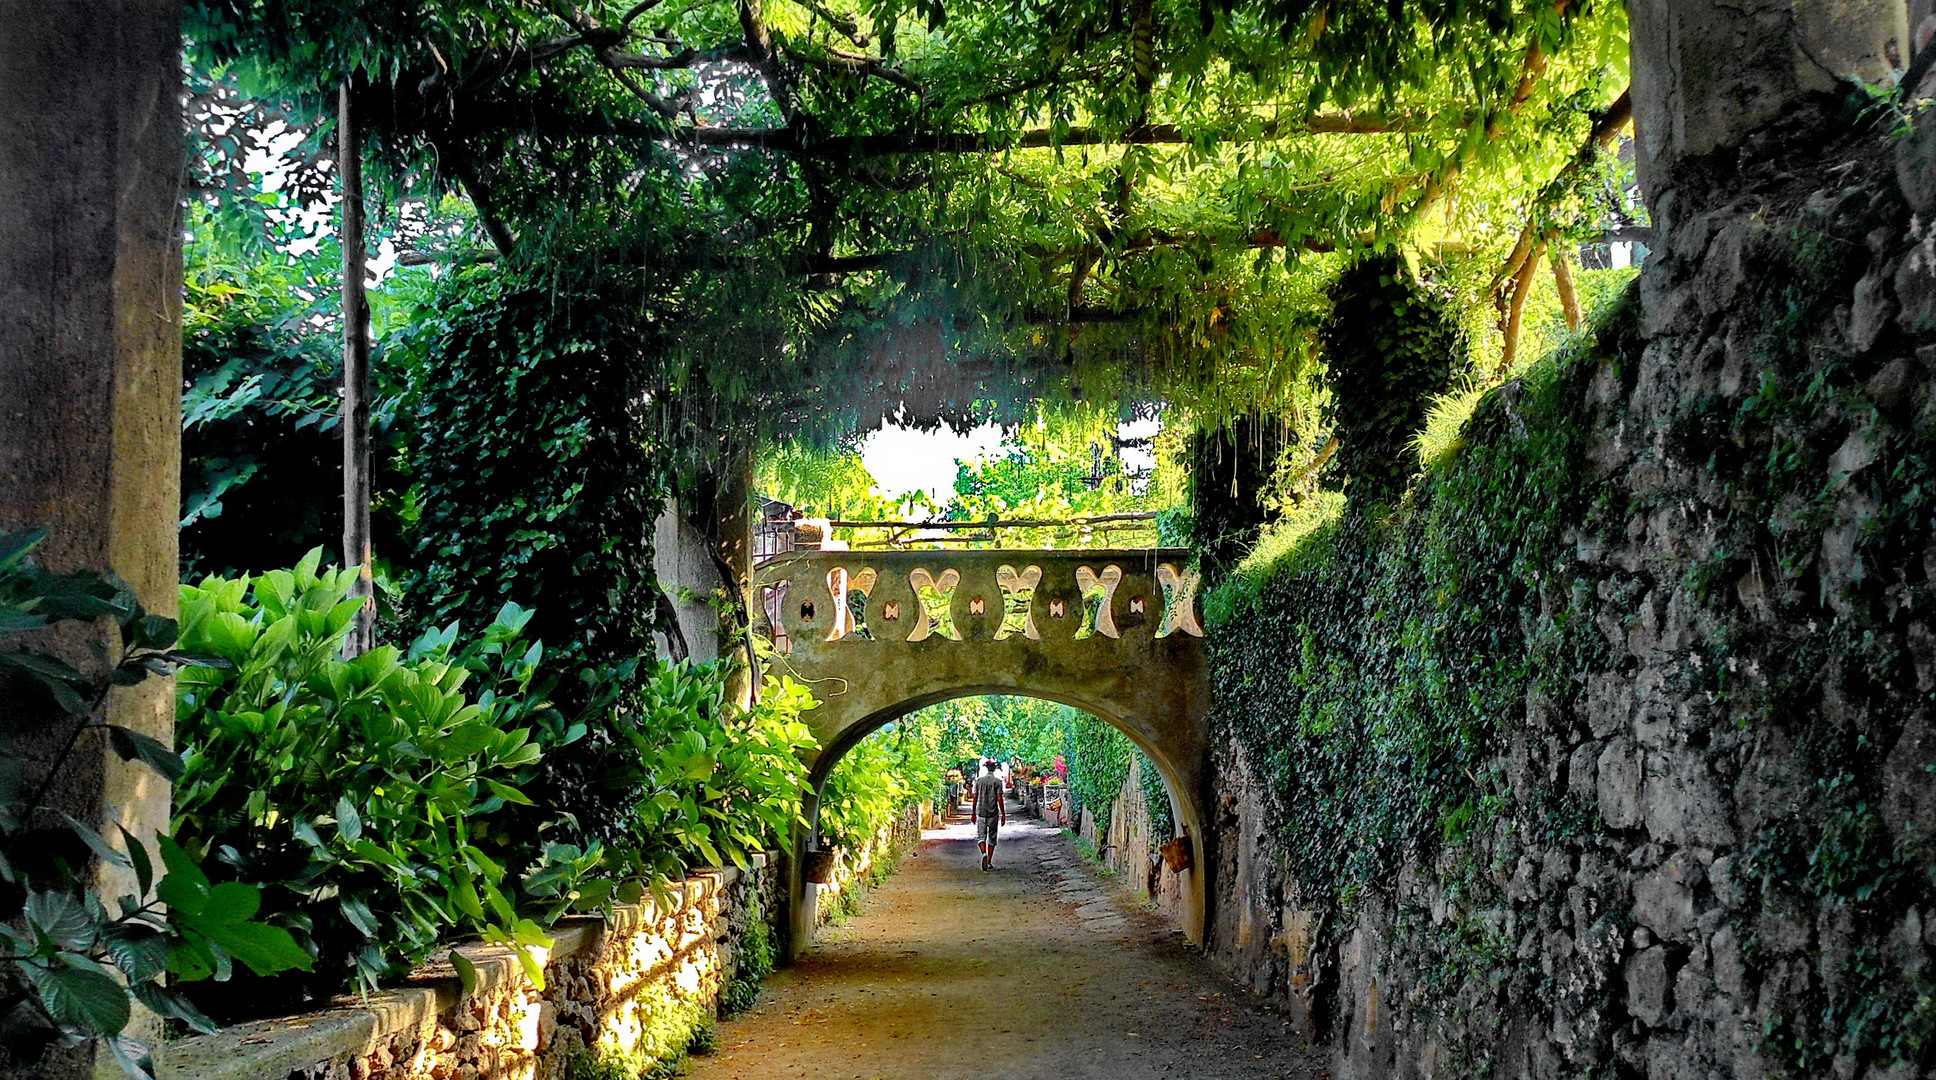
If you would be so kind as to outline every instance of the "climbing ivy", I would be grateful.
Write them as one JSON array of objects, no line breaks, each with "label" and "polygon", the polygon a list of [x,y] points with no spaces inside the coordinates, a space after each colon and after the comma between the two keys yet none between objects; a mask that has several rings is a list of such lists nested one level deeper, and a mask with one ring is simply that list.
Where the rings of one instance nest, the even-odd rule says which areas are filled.
[{"label": "climbing ivy", "polygon": [[[1583,380],[1623,323],[1616,316],[1598,340],[1552,359],[1510,390],[1489,396],[1469,424],[1465,451],[1391,507],[1353,501],[1343,516],[1318,527],[1277,566],[1251,571],[1271,577],[1267,589],[1232,580],[1205,607],[1220,615],[1210,637],[1214,728],[1241,745],[1266,791],[1271,825],[1305,905],[1347,911],[1361,890],[1388,879],[1404,857],[1462,837],[1498,811],[1500,786],[1492,773],[1500,725],[1522,710],[1530,683],[1565,696],[1563,672],[1589,668],[1601,648],[1578,607],[1584,601],[1554,579],[1567,525],[1605,516],[1591,488],[1578,483],[1584,429],[1568,421],[1581,405]],[[1550,609],[1529,639],[1519,611]]]},{"label": "climbing ivy", "polygon": [[535,631],[557,652],[616,661],[654,652],[658,587],[653,568],[652,525],[665,505],[672,485],[668,457],[656,451],[656,419],[638,406],[659,366],[652,339],[640,337],[638,323],[609,314],[609,292],[581,279],[557,288],[541,274],[481,267],[453,274],[417,327],[410,402],[414,413],[408,497],[419,513],[403,587],[417,626],[484,626],[507,600],[539,609]]},{"label": "climbing ivy", "polygon": [[1327,382],[1333,391],[1328,412],[1340,444],[1337,456],[1353,499],[1372,501],[1388,498],[1402,489],[1414,470],[1415,456],[1406,450],[1424,424],[1432,398],[1448,389],[1464,359],[1458,348],[1458,334],[1449,290],[1420,282],[1398,256],[1381,255],[1365,259],[1345,271],[1332,288],[1333,307],[1322,333],[1322,350]]}]

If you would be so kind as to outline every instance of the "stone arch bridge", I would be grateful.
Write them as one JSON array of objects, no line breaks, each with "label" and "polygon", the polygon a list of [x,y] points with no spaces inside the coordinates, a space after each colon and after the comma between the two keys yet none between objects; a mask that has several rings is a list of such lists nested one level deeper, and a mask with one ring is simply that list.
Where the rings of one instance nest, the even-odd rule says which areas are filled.
[{"label": "stone arch bridge", "polygon": [[[1158,766],[1178,821],[1199,847],[1204,836],[1208,690],[1195,597],[1197,580],[1184,549],[1135,550],[797,551],[767,561],[755,572],[755,590],[774,644],[777,668],[812,686],[822,704],[803,718],[819,739],[805,817],[817,825],[819,792],[835,763],[854,745],[881,726],[923,707],[958,697],[997,694],[1041,697],[1085,710],[1119,729]],[[1184,933],[1201,943],[1205,923],[1206,861],[1198,850],[1195,869],[1183,873]],[[812,938],[813,894],[794,859],[789,882],[793,951],[803,950]],[[815,831],[812,823],[796,841],[798,851]]]}]

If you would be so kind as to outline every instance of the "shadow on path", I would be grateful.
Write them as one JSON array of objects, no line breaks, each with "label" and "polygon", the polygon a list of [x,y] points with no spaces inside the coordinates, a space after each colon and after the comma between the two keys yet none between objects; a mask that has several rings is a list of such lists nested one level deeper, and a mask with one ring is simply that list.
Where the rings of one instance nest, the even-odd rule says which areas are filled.
[{"label": "shadow on path", "polygon": [[967,1080],[1045,1078],[1239,1080],[1319,1077],[1317,1055],[1300,1052],[1279,1016],[1255,1008],[1157,917],[1135,905],[1127,893],[1097,881],[1063,833],[1013,815],[1001,835],[994,872],[980,872],[972,825],[965,817],[925,834],[921,845],[846,927],[825,927],[812,954],[770,980],[757,1008],[739,1020],[720,1023],[720,1051],[694,1060],[691,1075],[706,1080]]}]

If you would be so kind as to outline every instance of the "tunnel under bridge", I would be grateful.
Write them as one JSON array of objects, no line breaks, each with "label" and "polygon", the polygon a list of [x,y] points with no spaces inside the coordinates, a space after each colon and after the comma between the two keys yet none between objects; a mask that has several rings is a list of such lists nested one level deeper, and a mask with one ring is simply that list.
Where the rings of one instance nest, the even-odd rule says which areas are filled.
[{"label": "tunnel under bridge", "polygon": [[[755,592],[775,649],[774,668],[810,685],[821,705],[802,717],[820,744],[809,760],[811,783],[795,851],[814,845],[820,792],[833,767],[853,745],[887,723],[927,706],[958,697],[997,694],[1044,698],[1085,710],[1122,731],[1157,767],[1173,805],[1177,827],[1197,848],[1194,868],[1183,873],[1183,930],[1192,941],[1202,942],[1208,867],[1200,849],[1206,832],[1205,791],[1209,744],[1203,634],[1196,610],[1197,576],[1184,549],[1132,550],[794,551],[766,561],[755,573]],[[811,943],[815,899],[796,858],[788,875],[793,955]]]}]

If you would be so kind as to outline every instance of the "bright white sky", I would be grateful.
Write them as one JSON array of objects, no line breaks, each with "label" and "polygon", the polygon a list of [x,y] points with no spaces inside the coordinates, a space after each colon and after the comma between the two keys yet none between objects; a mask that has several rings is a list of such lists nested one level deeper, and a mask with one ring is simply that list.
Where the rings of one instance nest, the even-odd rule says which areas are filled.
[{"label": "bright white sky", "polygon": [[953,498],[957,460],[974,462],[993,455],[1001,448],[1003,429],[991,422],[960,436],[948,428],[925,432],[887,424],[866,436],[861,445],[862,463],[875,480],[878,493],[890,499],[925,490],[936,503],[945,503]]},{"label": "bright white sky", "polygon": [[[860,450],[862,463],[875,480],[878,493],[890,499],[923,490],[938,504],[953,499],[957,461],[975,462],[996,455],[1001,447],[1004,430],[991,422],[962,435],[945,428],[925,432],[888,424],[864,437]],[[1153,418],[1124,424],[1118,429],[1121,438],[1139,438],[1155,435],[1161,423]],[[1125,466],[1132,471],[1154,468],[1154,457],[1146,450],[1126,449],[1122,452]]]}]

